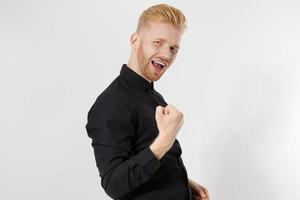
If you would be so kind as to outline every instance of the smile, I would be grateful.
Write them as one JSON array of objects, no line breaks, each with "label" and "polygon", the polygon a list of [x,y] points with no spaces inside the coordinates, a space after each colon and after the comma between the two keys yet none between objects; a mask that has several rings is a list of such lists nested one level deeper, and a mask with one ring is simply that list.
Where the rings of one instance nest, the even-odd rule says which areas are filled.
[{"label": "smile", "polygon": [[166,65],[166,64],[160,61],[156,60],[151,60],[152,65],[156,68],[159,69],[163,69]]}]

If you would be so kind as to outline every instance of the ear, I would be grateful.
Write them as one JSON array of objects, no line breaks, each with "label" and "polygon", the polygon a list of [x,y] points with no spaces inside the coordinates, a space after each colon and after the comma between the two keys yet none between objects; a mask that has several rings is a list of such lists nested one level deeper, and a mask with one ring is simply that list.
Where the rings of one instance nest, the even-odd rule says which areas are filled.
[{"label": "ear", "polygon": [[132,49],[136,51],[138,49],[138,45],[139,37],[138,32],[137,34],[136,32],[132,34],[130,40],[130,44],[132,48]]}]

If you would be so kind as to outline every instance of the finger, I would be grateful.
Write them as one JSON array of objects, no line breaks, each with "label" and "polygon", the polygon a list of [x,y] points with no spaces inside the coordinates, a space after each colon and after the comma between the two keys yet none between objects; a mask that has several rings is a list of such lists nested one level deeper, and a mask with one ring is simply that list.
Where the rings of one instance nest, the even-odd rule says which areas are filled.
[{"label": "finger", "polygon": [[170,114],[170,110],[168,108],[164,108],[164,112],[162,112],[166,115]]},{"label": "finger", "polygon": [[205,192],[198,183],[197,185],[196,183],[196,189],[195,187],[196,191],[194,192],[198,192],[196,193],[202,197],[200,198],[206,198],[207,196]]},{"label": "finger", "polygon": [[163,116],[163,112],[164,108],[162,106],[158,106],[156,107],[156,111],[155,115],[156,119],[160,119],[161,117],[162,114]]},{"label": "finger", "polygon": [[205,190],[200,189],[200,194],[201,198],[206,198],[207,197],[204,191]]},{"label": "finger", "polygon": [[204,193],[205,193],[206,196],[209,197],[209,191],[204,187],[200,185],[199,185]]},{"label": "finger", "polygon": [[168,104],[164,109],[164,114],[170,114],[170,106]]},{"label": "finger", "polygon": [[156,113],[163,113],[164,108],[161,106],[157,106],[156,109]]},{"label": "finger", "polygon": [[198,195],[201,196],[201,187],[193,181],[191,180],[190,179],[190,184],[192,191],[192,192],[194,195]]},{"label": "finger", "polygon": [[208,190],[205,190],[205,195],[206,193],[207,198],[211,198],[210,197]]},{"label": "finger", "polygon": [[194,195],[196,195],[202,198],[206,198],[207,197],[204,191],[199,187],[196,188],[198,189],[194,191]]}]

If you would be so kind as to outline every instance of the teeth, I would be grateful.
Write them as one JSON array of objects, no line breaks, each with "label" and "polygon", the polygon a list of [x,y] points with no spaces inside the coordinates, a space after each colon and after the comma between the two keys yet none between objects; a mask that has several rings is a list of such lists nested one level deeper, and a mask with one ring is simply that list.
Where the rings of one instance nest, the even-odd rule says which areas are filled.
[{"label": "teeth", "polygon": [[154,62],[159,64],[163,66],[164,68],[165,66],[165,64],[159,61],[155,60],[153,60]]}]

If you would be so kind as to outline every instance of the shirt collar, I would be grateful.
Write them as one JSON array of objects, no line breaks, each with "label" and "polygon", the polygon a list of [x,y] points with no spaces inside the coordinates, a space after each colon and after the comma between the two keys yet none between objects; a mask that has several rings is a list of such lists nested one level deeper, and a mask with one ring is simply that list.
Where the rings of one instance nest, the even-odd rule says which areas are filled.
[{"label": "shirt collar", "polygon": [[123,64],[120,72],[120,76],[124,78],[130,85],[133,89],[134,88],[140,89],[144,91],[150,90],[153,90],[154,86],[153,81],[151,81],[151,83],[138,74],[130,68],[126,65],[128,64]]}]

